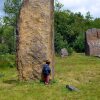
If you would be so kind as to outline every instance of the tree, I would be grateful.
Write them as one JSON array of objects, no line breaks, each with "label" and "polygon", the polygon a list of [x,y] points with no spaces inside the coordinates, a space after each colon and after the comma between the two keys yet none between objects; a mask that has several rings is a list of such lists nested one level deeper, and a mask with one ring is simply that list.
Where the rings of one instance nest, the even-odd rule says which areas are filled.
[{"label": "tree", "polygon": [[86,14],[85,18],[89,21],[93,19],[93,17],[91,15],[89,11],[86,13]]},{"label": "tree", "polygon": [[14,53],[16,49],[15,47],[16,43],[16,33],[17,23],[17,19],[18,19],[21,6],[23,0],[5,0],[4,6],[4,10],[6,14],[6,17],[5,15],[3,19],[4,21],[4,25],[2,27],[2,31],[3,29],[2,34],[2,40],[5,42],[1,45],[6,45],[8,49],[7,52],[8,53]]},{"label": "tree", "polygon": [[[74,13],[69,10],[62,10],[63,4],[62,4],[57,1],[56,0],[55,9],[55,23],[54,21],[55,27],[55,49],[57,53],[59,51],[57,50],[58,48],[61,49],[63,42],[66,43],[62,46],[68,48],[69,48],[69,51],[70,50],[74,49],[75,51],[80,52],[84,52],[85,47],[84,46],[84,34],[87,29],[93,26],[92,23],[93,25],[93,18],[91,16],[90,12],[87,12],[86,16],[84,17],[80,12],[76,13]],[[71,47],[72,49],[70,49]]]},{"label": "tree", "polygon": [[[7,20],[9,23],[8,24],[13,26],[16,27],[17,21],[19,14],[21,6],[23,0],[5,0],[4,6],[4,10],[7,15],[5,18],[4,16],[5,20]],[[6,21],[4,22],[6,23]]]},{"label": "tree", "polygon": [[10,54],[15,52],[15,38],[13,34],[14,30],[14,27],[10,26],[4,26],[3,29],[3,34],[4,42],[8,47],[9,48],[8,53],[10,53]]},{"label": "tree", "polygon": [[84,33],[83,33],[79,34],[79,35],[76,39],[74,45],[74,50],[77,52],[84,52],[85,50],[85,37]]},{"label": "tree", "polygon": [[63,39],[63,35],[62,37],[60,33],[55,33],[55,42],[54,46],[55,44],[55,49],[56,53],[58,53],[59,54],[62,48],[67,48],[68,45],[66,40],[65,42]]},{"label": "tree", "polygon": [[91,26],[94,28],[100,28],[100,18],[96,18],[96,19],[93,20],[95,21],[92,21]]},{"label": "tree", "polygon": [[61,10],[64,5],[57,0],[55,0],[55,11],[60,12],[58,11],[62,11]]},{"label": "tree", "polygon": [[54,42],[55,46],[55,49],[56,53],[60,53],[60,50],[63,48],[67,48],[68,44],[67,45],[67,41],[65,41],[63,35],[62,35],[66,27],[67,26],[63,26],[67,24],[65,24],[66,22],[66,18],[68,18],[64,15],[66,14],[62,12],[61,9],[63,6],[62,4],[57,1],[55,3],[55,10],[54,17],[55,21],[54,19],[55,32],[54,30],[55,36],[55,44]]},{"label": "tree", "polygon": [[92,16],[89,11],[88,13],[87,11],[85,18],[85,23],[86,29],[91,28],[92,28],[92,22],[94,21]]},{"label": "tree", "polygon": [[[55,12],[55,45],[56,43],[55,48],[56,52],[59,52],[57,51],[58,47],[60,50],[62,47],[63,41],[64,43],[63,47],[67,48],[67,50],[68,48],[70,53],[70,49],[72,52],[72,48],[74,49],[75,42],[80,33],[83,33],[84,31],[84,25],[85,27],[84,23],[84,19],[83,15],[80,14],[82,13],[75,13],[75,14],[69,10],[64,10],[60,11],[60,12],[56,10]],[[56,41],[57,38],[58,41]]]},{"label": "tree", "polygon": [[2,26],[0,26],[0,43],[2,43],[2,37],[3,31]]}]

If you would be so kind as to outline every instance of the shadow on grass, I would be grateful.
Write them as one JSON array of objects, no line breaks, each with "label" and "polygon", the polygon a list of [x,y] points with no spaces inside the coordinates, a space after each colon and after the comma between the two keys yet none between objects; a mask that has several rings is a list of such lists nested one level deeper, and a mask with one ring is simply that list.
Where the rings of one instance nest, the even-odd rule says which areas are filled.
[{"label": "shadow on grass", "polygon": [[[58,83],[57,80],[50,80],[49,84],[52,85]],[[44,84],[44,81],[42,80],[41,79],[39,83],[41,84]]]},{"label": "shadow on grass", "polygon": [[[31,84],[35,84],[33,83],[38,84],[45,85],[43,81],[41,80],[37,82],[32,80],[30,81],[20,81],[16,79],[10,79],[8,80],[4,80],[3,83],[10,84],[20,85]],[[57,83],[57,81],[55,80],[51,80],[50,83],[50,85],[53,85]]]},{"label": "shadow on grass", "polygon": [[17,80],[12,80],[14,79],[10,80],[6,80],[2,82],[4,83],[9,84],[16,84],[20,82]]},{"label": "shadow on grass", "polygon": [[24,85],[31,84],[29,85],[34,84],[34,83],[33,79],[32,81],[21,81],[17,79],[8,79],[10,80],[5,80],[2,82],[6,84],[19,85]]}]

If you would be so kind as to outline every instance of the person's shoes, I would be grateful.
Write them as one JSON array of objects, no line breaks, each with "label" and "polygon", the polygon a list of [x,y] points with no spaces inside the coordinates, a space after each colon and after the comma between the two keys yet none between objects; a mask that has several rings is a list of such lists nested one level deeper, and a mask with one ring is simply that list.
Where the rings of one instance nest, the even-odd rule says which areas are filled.
[{"label": "person's shoes", "polygon": [[48,85],[50,83],[45,82],[45,85]]}]

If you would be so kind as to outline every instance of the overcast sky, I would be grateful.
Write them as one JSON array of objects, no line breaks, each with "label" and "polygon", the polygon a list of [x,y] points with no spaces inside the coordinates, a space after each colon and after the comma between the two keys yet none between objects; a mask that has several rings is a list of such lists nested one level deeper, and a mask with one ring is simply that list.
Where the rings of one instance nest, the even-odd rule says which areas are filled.
[{"label": "overcast sky", "polygon": [[[72,11],[73,12],[80,12],[84,15],[87,14],[85,13],[89,11],[94,18],[99,17],[100,17],[100,0],[57,0],[60,2],[63,4],[64,4],[64,9],[68,9]],[[2,9],[3,9],[3,6],[4,0],[0,0],[0,17],[4,15],[4,13]]]},{"label": "overcast sky", "polygon": [[63,4],[64,4],[64,9],[68,9],[74,12],[80,12],[84,15],[87,14],[85,13],[89,11],[94,18],[99,17],[100,17],[100,0],[57,0],[60,2]]}]

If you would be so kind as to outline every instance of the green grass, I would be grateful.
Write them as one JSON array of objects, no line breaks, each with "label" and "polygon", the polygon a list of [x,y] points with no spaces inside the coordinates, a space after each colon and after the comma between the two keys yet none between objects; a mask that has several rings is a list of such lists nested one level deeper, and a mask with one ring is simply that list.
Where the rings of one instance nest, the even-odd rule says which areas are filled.
[{"label": "green grass", "polygon": [[[36,82],[32,81],[28,82],[19,82],[17,79],[17,73],[16,68],[8,68],[8,67],[5,69],[0,68],[0,73],[5,75],[4,76],[0,78],[0,100],[100,100],[100,58],[92,57],[85,56],[84,54],[72,54],[74,55],[65,58],[57,57],[55,59],[55,80],[50,85],[46,86],[42,83],[38,81]],[[65,88],[67,84],[72,85],[78,88],[81,91],[77,92],[73,91],[73,92],[70,91]]]}]

